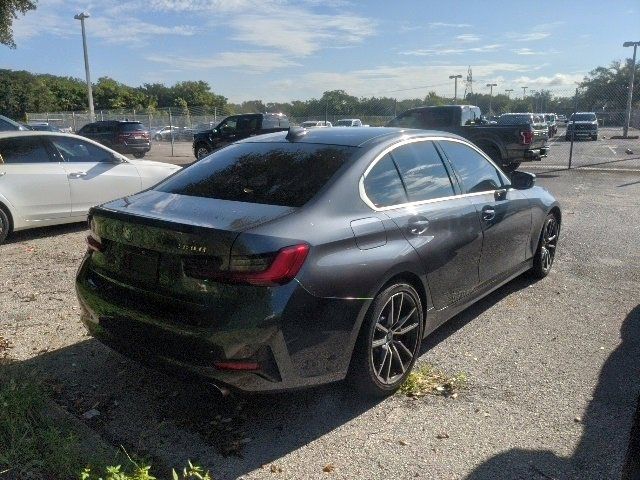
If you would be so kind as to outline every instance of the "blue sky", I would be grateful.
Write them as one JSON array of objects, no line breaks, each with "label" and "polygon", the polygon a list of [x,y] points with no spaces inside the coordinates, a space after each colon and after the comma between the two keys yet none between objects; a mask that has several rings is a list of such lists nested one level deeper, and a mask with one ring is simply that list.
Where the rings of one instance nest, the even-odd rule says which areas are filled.
[{"label": "blue sky", "polygon": [[453,95],[453,81],[447,78],[452,74],[466,74],[468,65],[472,65],[475,91],[487,91],[486,82],[499,83],[493,92],[513,88],[521,94],[520,85],[568,92],[592,68],[632,54],[621,46],[625,40],[640,40],[640,3],[636,0],[595,1],[538,0],[534,2],[443,0],[439,1],[257,0],[130,0],[123,2],[108,0],[39,0],[38,9],[15,21],[16,51],[0,47],[1,67],[84,78],[80,25],[72,16],[82,10],[92,14],[87,23],[92,80],[107,75],[130,85],[158,82],[169,84],[183,80],[206,80],[214,91],[236,101],[255,99],[281,101],[319,97],[324,90],[343,89],[356,96],[385,95],[400,98],[422,97],[430,90]]}]

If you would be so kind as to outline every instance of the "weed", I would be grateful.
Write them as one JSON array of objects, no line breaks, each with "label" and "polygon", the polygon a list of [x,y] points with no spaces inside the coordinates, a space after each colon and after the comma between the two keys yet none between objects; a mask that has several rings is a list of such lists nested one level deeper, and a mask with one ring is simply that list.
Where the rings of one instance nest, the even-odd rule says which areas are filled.
[{"label": "weed", "polygon": [[418,367],[410,374],[399,390],[400,393],[410,397],[419,397],[429,394],[447,396],[445,397],[456,396],[458,392],[467,387],[467,375],[464,373],[458,373],[454,375],[450,375],[438,369],[432,365],[427,364]]}]

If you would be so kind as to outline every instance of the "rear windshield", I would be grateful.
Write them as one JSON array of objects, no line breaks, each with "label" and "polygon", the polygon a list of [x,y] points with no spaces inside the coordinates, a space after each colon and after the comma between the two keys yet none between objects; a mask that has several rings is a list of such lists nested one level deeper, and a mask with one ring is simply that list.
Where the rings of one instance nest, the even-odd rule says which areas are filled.
[{"label": "rear windshield", "polygon": [[121,123],[120,126],[121,131],[127,132],[136,131],[143,131],[145,130],[144,126],[140,123]]},{"label": "rear windshield", "polygon": [[498,124],[509,125],[515,125],[527,123],[531,123],[532,120],[530,115],[501,115],[497,121]]},{"label": "rear windshield", "polygon": [[357,147],[349,147],[319,144],[265,143],[241,143],[224,148],[201,160],[192,166],[178,173],[159,185],[154,189],[164,192],[198,197],[294,207],[300,207],[309,201],[329,180],[354,152]]},{"label": "rear windshield", "polygon": [[574,114],[571,116],[571,120],[578,121],[595,121],[597,116],[593,113],[585,113],[583,114]]}]

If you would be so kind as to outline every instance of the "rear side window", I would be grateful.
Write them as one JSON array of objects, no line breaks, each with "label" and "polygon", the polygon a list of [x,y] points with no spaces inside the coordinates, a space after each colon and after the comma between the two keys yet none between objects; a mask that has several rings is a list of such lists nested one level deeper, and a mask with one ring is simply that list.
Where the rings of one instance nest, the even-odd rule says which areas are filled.
[{"label": "rear side window", "polygon": [[495,190],[502,187],[502,182],[496,168],[486,159],[476,151],[463,143],[447,141],[441,141],[441,145],[447,157],[458,174],[464,186],[466,193],[475,193]]},{"label": "rear side window", "polygon": [[25,163],[43,163],[51,161],[48,153],[40,139],[37,137],[20,137],[18,138],[11,138],[0,140],[0,152],[1,158],[0,163],[12,164]]},{"label": "rear side window", "polygon": [[240,143],[221,149],[190,167],[178,173],[156,187],[158,191],[183,195],[253,203],[298,207],[308,202],[330,179],[351,156],[356,148],[319,144]]},{"label": "rear side window", "polygon": [[399,174],[397,169],[390,155],[387,154],[379,160],[364,178],[364,187],[367,196],[376,207],[383,207],[397,205],[407,203],[408,199]]},{"label": "rear side window", "polygon": [[140,123],[121,123],[120,126],[120,131],[126,132],[145,131],[145,130],[144,126]]},{"label": "rear side window", "polygon": [[391,155],[396,164],[404,182],[410,202],[440,198],[454,195],[452,183],[439,155],[431,141],[424,141],[407,144],[399,147],[392,151]]}]

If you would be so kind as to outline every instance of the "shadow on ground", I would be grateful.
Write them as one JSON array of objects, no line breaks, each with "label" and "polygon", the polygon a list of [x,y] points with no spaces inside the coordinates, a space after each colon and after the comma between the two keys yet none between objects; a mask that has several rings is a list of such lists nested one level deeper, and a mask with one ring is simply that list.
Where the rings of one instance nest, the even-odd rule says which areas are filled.
[{"label": "shadow on ground", "polygon": [[495,456],[477,468],[466,480],[486,480],[499,478],[520,479],[611,479],[636,480],[640,479],[640,382],[640,304],[627,315],[621,329],[621,344],[608,358],[603,367],[591,401],[582,419],[583,433],[579,443],[572,456],[568,458],[560,458],[550,451],[513,449]]},{"label": "shadow on ground", "polygon": [[11,244],[24,242],[39,239],[80,232],[87,229],[87,222],[78,222],[80,223],[75,223],[52,226],[45,227],[41,227],[15,232],[9,235],[3,244]]}]

